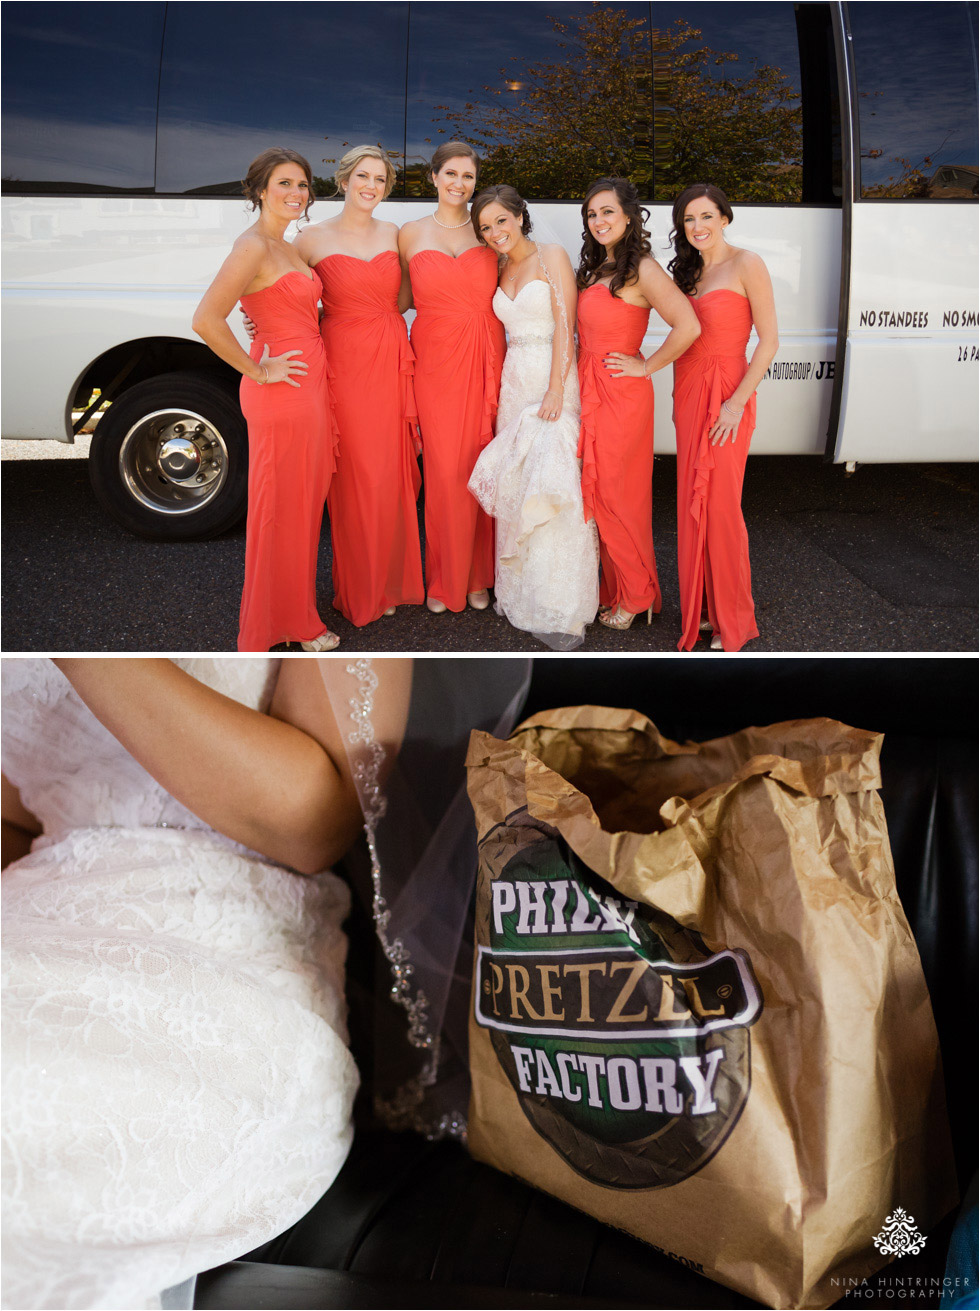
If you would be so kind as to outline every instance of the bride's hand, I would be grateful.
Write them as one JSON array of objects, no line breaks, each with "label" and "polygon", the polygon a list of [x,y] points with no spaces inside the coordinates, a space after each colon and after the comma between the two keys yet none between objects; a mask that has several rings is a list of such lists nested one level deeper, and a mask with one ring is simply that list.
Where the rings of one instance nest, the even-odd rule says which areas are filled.
[{"label": "bride's hand", "polygon": [[557,420],[562,413],[563,401],[562,392],[556,389],[550,389],[546,392],[538,414],[539,418],[551,421]]}]

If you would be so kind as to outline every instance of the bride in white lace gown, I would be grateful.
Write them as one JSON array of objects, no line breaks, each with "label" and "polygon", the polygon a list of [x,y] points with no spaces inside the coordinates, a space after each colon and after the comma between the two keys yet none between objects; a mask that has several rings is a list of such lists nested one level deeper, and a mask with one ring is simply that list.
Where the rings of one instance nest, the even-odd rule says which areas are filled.
[{"label": "bride in white lace gown", "polygon": [[471,213],[478,237],[505,257],[492,308],[507,330],[508,342],[501,383],[496,435],[480,455],[469,483],[470,490],[496,523],[495,609],[515,627],[530,632],[554,649],[568,650],[581,644],[598,608],[599,555],[594,521],[585,522],[577,457],[580,405],[572,336],[576,285],[567,256],[560,246],[542,246],[528,239],[530,221],[525,204],[512,187],[498,186],[484,191],[474,202]]},{"label": "bride in white lace gown", "polygon": [[[4,829],[32,849],[3,872],[4,1306],[20,1308],[159,1307],[159,1292],[272,1238],[304,1214],[332,1182],[348,1151],[357,1072],[347,1048],[344,990],[346,887],[330,872],[305,879],[286,865],[319,869],[344,851],[361,821],[353,788],[332,761],[345,755],[323,691],[316,662],[230,659],[174,661],[69,661],[17,660],[4,661]],[[302,692],[314,677],[325,712]],[[312,835],[305,851],[294,845],[300,829]]]}]

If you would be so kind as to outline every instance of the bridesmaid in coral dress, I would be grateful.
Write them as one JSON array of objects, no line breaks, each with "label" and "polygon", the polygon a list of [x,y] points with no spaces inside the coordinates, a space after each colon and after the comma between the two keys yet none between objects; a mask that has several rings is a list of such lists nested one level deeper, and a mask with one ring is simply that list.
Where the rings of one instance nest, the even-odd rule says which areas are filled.
[{"label": "bridesmaid in coral dress", "polygon": [[[250,438],[245,575],[238,642],[240,651],[266,651],[282,641],[299,640],[304,650],[329,651],[340,641],[326,629],[316,607],[316,562],[324,502],[333,472],[336,440],[323,346],[318,331],[319,284],[284,235],[290,223],[305,215],[312,201],[312,174],[308,162],[295,152],[274,147],[262,153],[251,165],[243,189],[260,217],[238,240],[195,312],[193,327],[217,355],[243,374],[240,396]],[[239,299],[257,327],[250,356],[240,347],[226,321]]]},{"label": "bridesmaid in coral dress", "polygon": [[318,275],[324,312],[320,327],[327,357],[339,438],[337,466],[328,495],[333,551],[334,607],[358,627],[369,624],[403,603],[422,603],[424,592],[416,503],[419,488],[412,354],[402,313],[411,296],[399,263],[396,225],[374,219],[374,210],[394,185],[394,168],[378,146],[359,146],[346,153],[334,175],[345,199],[340,215],[305,229],[296,241],[296,249]]},{"label": "bridesmaid in coral dress", "polygon": [[471,145],[449,141],[435,150],[430,173],[439,197],[435,212],[402,226],[398,245],[410,276],[416,315],[411,338],[415,356],[415,390],[421,433],[425,489],[425,569],[428,608],[435,613],[487,608],[494,575],[493,524],[466,487],[480,451],[491,441],[505,347],[504,328],[491,309],[499,269],[494,253],[476,240],[466,208],[475,188],[479,160]]},{"label": "bridesmaid in coral dress", "polygon": [[[606,608],[599,621],[612,629],[628,630],[637,614],[661,611],[652,532],[652,495],[654,394],[648,379],[687,350],[700,331],[693,309],[650,253],[650,243],[635,186],[627,178],[601,178],[590,187],[583,204],[584,240],[578,273],[579,376],[582,406],[579,456],[582,461],[582,489],[586,518],[594,516],[599,535],[601,566],[600,601]],[[662,344],[645,360],[640,352],[652,307],[671,329]]]},{"label": "bridesmaid in coral dress", "polygon": [[[736,651],[758,635],[752,597],[747,535],[741,511],[741,492],[750,439],[755,426],[756,390],[778,348],[776,315],[770,276],[762,259],[755,253],[728,245],[723,234],[734,216],[724,193],[711,185],[697,184],[683,191],[673,206],[675,257],[668,266],[679,288],[688,295],[701,323],[701,337],[675,364],[674,417],[677,439],[678,559],[683,632],[677,649],[691,650],[701,633],[711,632],[711,649]],[[744,355],[753,323],[759,342],[748,364]]]}]

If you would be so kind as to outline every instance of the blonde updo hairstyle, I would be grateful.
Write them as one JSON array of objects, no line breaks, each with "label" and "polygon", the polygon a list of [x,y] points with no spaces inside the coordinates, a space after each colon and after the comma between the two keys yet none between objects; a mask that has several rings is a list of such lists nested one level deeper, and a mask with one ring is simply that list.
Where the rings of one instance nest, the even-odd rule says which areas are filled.
[{"label": "blonde updo hairstyle", "polygon": [[265,150],[252,161],[242,185],[243,193],[251,208],[262,210],[261,194],[266,190],[273,171],[281,164],[293,164],[302,169],[309,186],[309,198],[302,217],[306,218],[310,207],[315,199],[313,192],[314,186],[312,171],[309,162],[298,152],[282,147],[273,147]]},{"label": "blonde updo hairstyle", "polygon": [[348,150],[341,159],[334,173],[334,177],[338,194],[344,194],[346,185],[361,160],[367,157],[379,160],[384,164],[386,176],[384,199],[390,194],[396,182],[396,171],[387,154],[379,145],[361,145]]}]

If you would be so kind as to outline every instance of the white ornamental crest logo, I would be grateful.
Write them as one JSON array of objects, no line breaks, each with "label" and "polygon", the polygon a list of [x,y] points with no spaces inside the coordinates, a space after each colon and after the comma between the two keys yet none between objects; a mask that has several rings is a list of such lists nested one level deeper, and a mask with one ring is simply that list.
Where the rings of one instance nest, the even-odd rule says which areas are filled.
[{"label": "white ornamental crest logo", "polygon": [[892,1256],[915,1255],[924,1248],[927,1239],[916,1229],[914,1217],[910,1216],[900,1207],[887,1217],[880,1233],[874,1239],[874,1244],[882,1254]]}]

